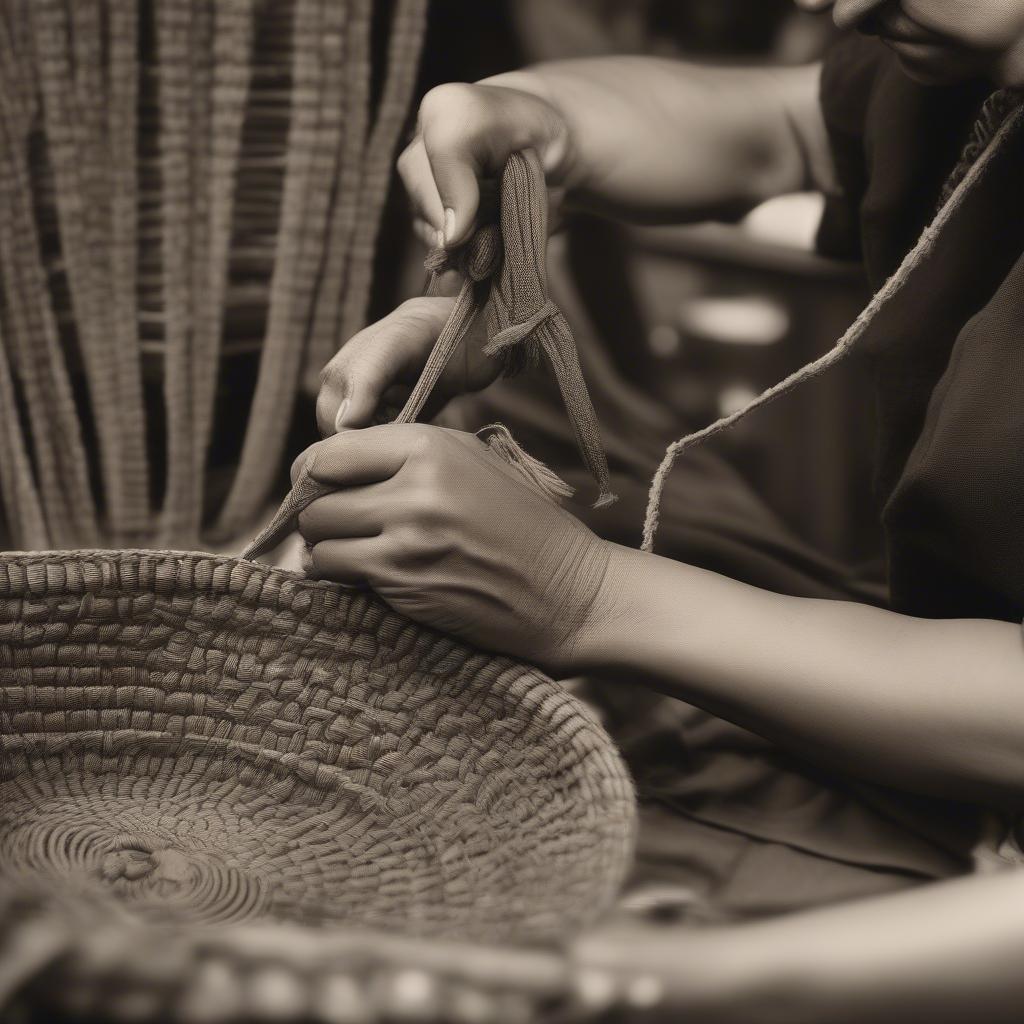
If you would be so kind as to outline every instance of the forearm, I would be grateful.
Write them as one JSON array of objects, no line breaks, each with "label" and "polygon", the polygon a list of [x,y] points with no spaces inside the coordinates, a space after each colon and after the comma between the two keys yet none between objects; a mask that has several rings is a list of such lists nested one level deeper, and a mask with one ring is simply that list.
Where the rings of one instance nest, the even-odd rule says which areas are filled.
[{"label": "forearm", "polygon": [[738,215],[769,197],[809,186],[811,179],[828,173],[823,165],[827,148],[817,102],[818,69],[719,68],[644,57],[607,57],[548,63],[486,80],[486,84],[511,86],[540,96],[559,111],[570,129],[565,184],[576,201],[606,213],[648,222],[678,222]]},{"label": "forearm", "polygon": [[1024,973],[1019,968],[1024,949],[1024,871],[977,877],[921,887],[912,891],[751,924],[707,929],[679,929],[611,938],[598,933],[580,944],[578,955],[585,964],[614,971],[655,973],[666,980],[668,1019],[698,1018],[704,1024],[820,1024],[839,1024],[984,1021],[994,1023],[1020,1020],[1024,996]]},{"label": "forearm", "polygon": [[615,546],[602,595],[579,642],[574,668],[645,679],[649,684],[768,737],[805,756],[858,776],[922,792],[1015,806],[1024,803],[1024,656],[1019,626],[985,620],[924,620],[852,603],[791,598],[750,587],[724,577],[652,555]]}]

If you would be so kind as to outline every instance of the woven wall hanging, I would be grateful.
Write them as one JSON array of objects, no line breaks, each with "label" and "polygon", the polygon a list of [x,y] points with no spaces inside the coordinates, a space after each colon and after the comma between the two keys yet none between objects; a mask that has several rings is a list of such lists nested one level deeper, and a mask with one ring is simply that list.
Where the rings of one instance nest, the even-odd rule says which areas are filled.
[{"label": "woven wall hanging", "polygon": [[[409,115],[426,24],[427,0],[0,0],[0,507],[11,547],[23,549],[94,547],[198,548],[240,540],[267,504],[283,459],[293,403],[303,387],[315,392],[319,371],[339,346],[365,323],[377,236],[400,135]],[[213,496],[207,472],[219,385],[228,360],[258,361],[251,401],[236,399],[241,451],[223,496]]]}]

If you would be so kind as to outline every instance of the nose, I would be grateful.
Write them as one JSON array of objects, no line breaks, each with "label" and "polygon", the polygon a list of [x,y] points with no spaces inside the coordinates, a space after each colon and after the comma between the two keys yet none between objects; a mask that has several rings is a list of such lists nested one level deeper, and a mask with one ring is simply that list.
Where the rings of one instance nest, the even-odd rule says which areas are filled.
[{"label": "nose", "polygon": [[[828,5],[834,7],[833,18],[837,26],[841,29],[853,28],[862,21],[868,14],[893,0],[834,0],[834,2]],[[823,3],[818,7],[825,7]]]},{"label": "nose", "polygon": [[842,29],[851,28],[855,26],[867,16],[870,12],[892,0],[795,0],[796,4],[800,9],[811,12],[821,12],[834,8],[833,17],[837,26]]}]

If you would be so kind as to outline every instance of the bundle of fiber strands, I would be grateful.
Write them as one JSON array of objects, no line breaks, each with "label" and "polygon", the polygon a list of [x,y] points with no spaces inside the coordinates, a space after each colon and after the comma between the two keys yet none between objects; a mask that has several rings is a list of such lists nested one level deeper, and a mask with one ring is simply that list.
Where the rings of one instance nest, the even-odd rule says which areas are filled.
[{"label": "bundle of fiber strands", "polygon": [[[0,502],[10,547],[33,549],[108,546],[201,547],[202,536],[223,544],[248,528],[267,500],[282,458],[294,398],[366,317],[374,248],[398,138],[408,113],[425,28],[426,0],[48,0],[0,0]],[[237,470],[221,506],[207,509],[206,474],[218,381],[226,357],[258,352],[259,369]],[[163,417],[151,438],[143,397],[147,381],[162,382]],[[162,446],[162,477],[154,481],[153,447]]]},{"label": "bundle of fiber strands", "polygon": [[[536,980],[552,986],[558,947],[609,910],[631,863],[636,806],[630,780],[610,739],[576,698],[532,668],[479,652],[395,615],[379,599],[248,562],[198,554],[93,551],[0,556],[0,892],[18,912],[0,912],[0,1008],[18,992],[56,1003],[91,984],[90,1014],[135,991],[156,1017],[173,1001],[182,1019],[220,1019],[201,1015],[206,969],[244,972],[252,961],[288,969],[296,1010],[284,1018],[307,1019],[323,990],[363,981],[386,966],[416,965],[438,938],[550,951]],[[103,953],[107,946],[141,950],[128,960]]]},{"label": "bundle of fiber strands", "polygon": [[[439,273],[454,268],[462,273],[463,282],[454,306],[404,407],[396,414],[395,423],[414,423],[444,370],[479,317],[485,320],[487,340],[482,351],[502,360],[507,374],[543,363],[556,380],[584,463],[592,474],[598,490],[595,508],[614,502],[598,420],[589,395],[569,323],[548,295],[546,266],[547,226],[547,198],[544,175],[537,155],[532,149],[510,155],[501,175],[496,221],[483,223],[466,244],[451,252],[439,249],[429,255],[425,265],[432,272],[428,292],[435,291]],[[275,516],[245,550],[244,557],[255,558],[277,546],[297,525],[298,516],[307,506],[332,490],[310,477],[308,464],[303,468]],[[477,434],[491,449],[521,472],[529,483],[556,500],[570,496],[573,489],[519,446],[504,423],[486,424]]]}]

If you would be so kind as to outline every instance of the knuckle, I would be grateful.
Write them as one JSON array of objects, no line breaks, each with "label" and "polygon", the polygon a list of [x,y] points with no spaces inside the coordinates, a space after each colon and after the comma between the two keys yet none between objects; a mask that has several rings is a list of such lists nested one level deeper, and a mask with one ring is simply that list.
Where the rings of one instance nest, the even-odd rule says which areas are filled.
[{"label": "knuckle", "polygon": [[478,89],[471,84],[459,82],[450,82],[438,85],[430,89],[423,97],[420,107],[420,119],[425,122],[438,117],[446,118],[455,112],[474,102]]},{"label": "knuckle", "polygon": [[419,424],[409,424],[410,436],[409,451],[416,467],[424,467],[433,465],[437,458],[438,450],[436,432],[427,426]]},{"label": "knuckle", "polygon": [[327,387],[338,384],[344,375],[343,367],[344,363],[339,352],[324,366],[320,372],[319,380],[321,389]]},{"label": "knuckle", "polygon": [[[337,403],[333,395],[322,387],[316,401],[315,412],[315,418],[318,426],[324,434],[334,426],[334,417],[336,413]],[[293,481],[295,475],[293,469]]]},{"label": "knuckle", "polygon": [[443,523],[446,517],[442,514],[435,491],[424,481],[419,481],[409,492],[405,511],[406,519],[424,527],[436,527]]},{"label": "knuckle", "polygon": [[476,136],[486,118],[486,104],[477,87],[462,83],[451,83],[434,88],[425,96],[421,108],[423,128],[423,144],[428,153],[457,149]]}]

